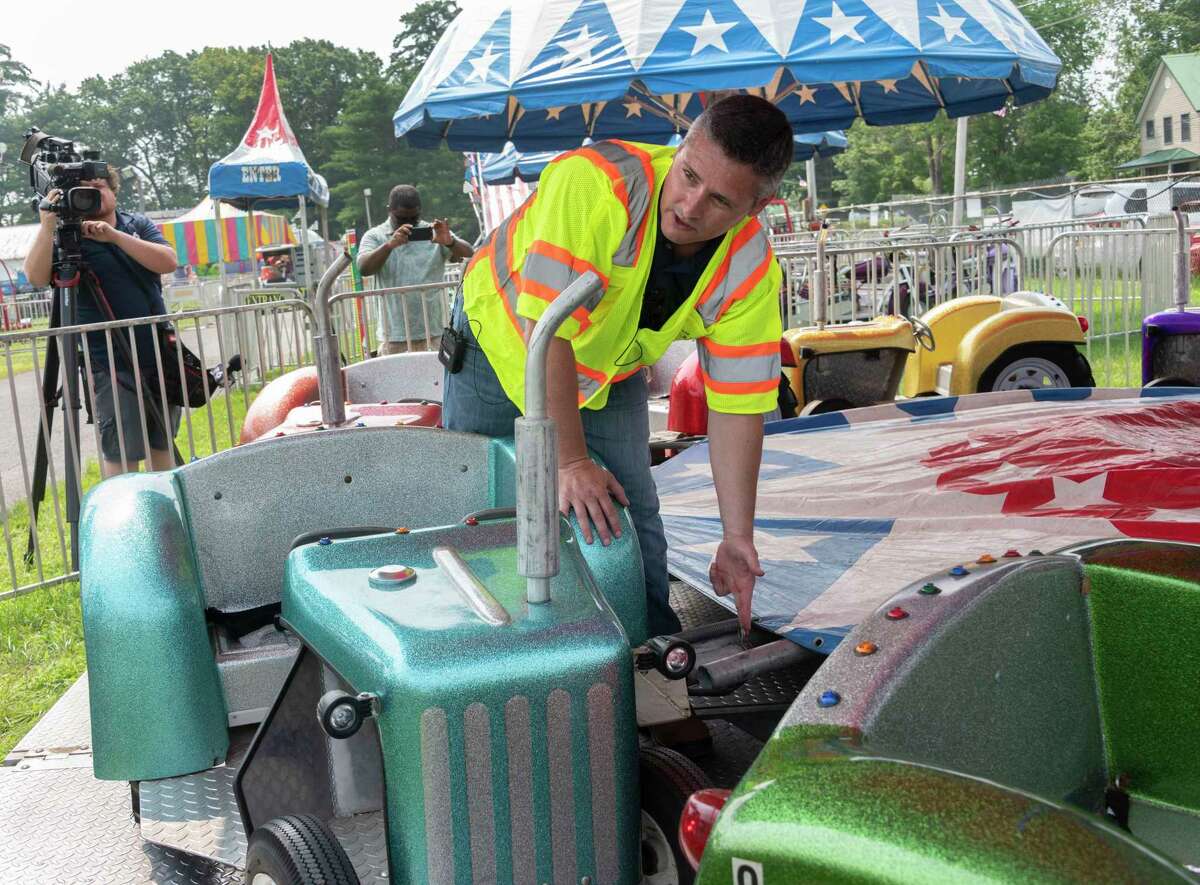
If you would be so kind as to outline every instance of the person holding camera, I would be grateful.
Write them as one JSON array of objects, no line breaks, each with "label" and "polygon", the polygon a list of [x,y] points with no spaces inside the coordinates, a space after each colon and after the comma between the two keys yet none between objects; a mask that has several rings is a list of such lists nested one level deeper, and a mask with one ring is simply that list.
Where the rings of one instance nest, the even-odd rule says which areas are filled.
[{"label": "person holding camera", "polygon": [[[82,186],[96,188],[100,193],[99,207],[81,222],[83,266],[93,274],[101,291],[96,293],[86,272],[77,291],[78,324],[106,322],[110,317],[99,299],[105,298],[116,320],[165,314],[160,275],[176,270],[176,253],[148,217],[117,210],[120,176],[115,166],[107,165],[106,176],[81,182]],[[160,401],[146,402],[151,395],[143,381],[139,399],[132,368],[116,338],[119,334],[130,346],[144,375],[154,371],[157,350],[154,324],[136,326],[131,342],[127,329],[114,330],[112,348],[117,367],[110,366],[107,336],[100,331],[85,334],[90,363],[93,416],[100,430],[102,476],[107,477],[134,470],[144,460],[151,471],[175,467],[172,441],[181,410],[172,406],[162,425]],[[39,208],[40,229],[25,261],[25,274],[35,286],[48,286],[52,283],[54,238],[59,216],[49,208],[62,200],[61,190],[51,190]],[[143,413],[149,452],[143,443]]]},{"label": "person holding camera", "polygon": [[[362,275],[375,277],[375,288],[390,288],[443,282],[446,261],[470,258],[475,253],[470,244],[452,234],[445,220],[436,220],[431,224],[421,220],[421,200],[418,190],[410,185],[396,185],[389,194],[389,215],[385,222],[367,231],[359,246],[358,266]],[[426,348],[426,341],[447,322],[441,306],[444,302],[440,291],[429,291],[384,295],[378,332],[381,356]]]}]

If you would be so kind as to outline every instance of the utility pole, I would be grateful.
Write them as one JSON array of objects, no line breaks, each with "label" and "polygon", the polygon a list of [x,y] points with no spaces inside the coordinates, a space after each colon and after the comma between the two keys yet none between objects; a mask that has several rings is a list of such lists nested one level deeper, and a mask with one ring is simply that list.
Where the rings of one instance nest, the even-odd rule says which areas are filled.
[{"label": "utility pole", "polygon": [[363,189],[364,200],[366,215],[366,225],[369,230],[372,226],[371,214],[370,207],[370,198],[372,194],[372,190],[369,186]]}]

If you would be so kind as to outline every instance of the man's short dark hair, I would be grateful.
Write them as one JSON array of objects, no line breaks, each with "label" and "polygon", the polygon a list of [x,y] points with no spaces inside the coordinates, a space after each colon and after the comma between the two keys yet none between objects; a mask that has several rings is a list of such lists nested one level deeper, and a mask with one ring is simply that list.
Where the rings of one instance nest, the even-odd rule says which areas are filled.
[{"label": "man's short dark hair", "polygon": [[413,185],[402,184],[392,188],[389,194],[388,209],[418,209],[422,205],[418,190]]},{"label": "man's short dark hair", "polygon": [[759,198],[775,192],[793,159],[794,145],[794,133],[786,115],[770,101],[748,94],[735,94],[723,98],[709,105],[696,119],[689,130],[688,137],[698,131],[719,146],[728,158],[751,167],[764,182]]}]

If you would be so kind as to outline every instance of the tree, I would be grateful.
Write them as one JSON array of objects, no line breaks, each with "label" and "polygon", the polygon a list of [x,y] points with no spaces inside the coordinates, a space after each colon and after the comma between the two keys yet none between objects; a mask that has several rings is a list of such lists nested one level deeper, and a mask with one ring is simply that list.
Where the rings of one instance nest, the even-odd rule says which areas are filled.
[{"label": "tree", "polygon": [[401,29],[393,41],[393,49],[387,74],[400,82],[411,82],[430,55],[448,26],[460,10],[454,0],[422,0],[411,10],[400,17]]},{"label": "tree", "polygon": [[338,207],[336,219],[341,225],[366,230],[362,189],[370,187],[373,193],[371,214],[374,224],[381,223],[386,212],[386,195],[395,184],[413,183],[420,189],[425,215],[447,218],[458,235],[470,241],[478,234],[478,226],[468,200],[462,192],[464,165],[463,155],[441,148],[437,150],[415,149],[396,139],[392,124],[392,116],[404,95],[408,85],[380,78],[349,99],[338,124],[326,131],[326,140],[332,152],[328,167],[332,182],[331,192]]},{"label": "tree", "polygon": [[27,66],[20,62],[12,59],[10,48],[6,45],[0,44],[0,117],[7,115],[9,110],[13,108],[18,94],[13,87],[30,86],[36,85]]},{"label": "tree", "polygon": [[941,194],[946,190],[945,170],[952,168],[954,124],[943,117],[928,123],[899,126],[873,127],[857,121],[848,134],[848,149],[833,160],[843,177],[834,183],[834,190],[848,203],[869,203],[889,200],[899,194]]}]

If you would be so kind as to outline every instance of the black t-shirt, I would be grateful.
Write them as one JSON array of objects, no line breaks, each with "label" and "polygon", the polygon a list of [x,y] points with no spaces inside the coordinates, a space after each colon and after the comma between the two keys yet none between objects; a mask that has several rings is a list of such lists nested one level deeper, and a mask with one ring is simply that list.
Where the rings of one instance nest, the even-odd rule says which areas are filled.
[{"label": "black t-shirt", "polygon": [[[82,252],[86,264],[95,274],[116,319],[129,319],[166,313],[162,292],[160,275],[146,268],[121,250],[119,246],[85,239],[82,243]],[[114,228],[150,243],[168,245],[156,225],[144,215],[127,213],[117,210]],[[81,285],[78,298],[78,320],[80,324],[104,322],[109,319],[87,288]],[[135,338],[139,365],[143,370],[153,366],[155,341],[152,325],[136,327]],[[104,333],[92,333],[87,336],[93,369],[108,366],[107,348]],[[121,369],[128,369],[114,334],[113,353]],[[128,344],[128,330],[118,330]]]},{"label": "black t-shirt", "polygon": [[721,237],[708,241],[693,255],[681,258],[676,256],[674,246],[659,229],[655,241],[651,267],[643,297],[639,324],[639,328],[659,330],[690,296],[721,241]]}]

